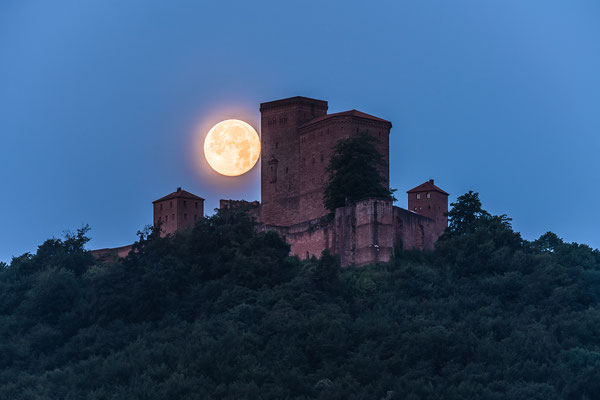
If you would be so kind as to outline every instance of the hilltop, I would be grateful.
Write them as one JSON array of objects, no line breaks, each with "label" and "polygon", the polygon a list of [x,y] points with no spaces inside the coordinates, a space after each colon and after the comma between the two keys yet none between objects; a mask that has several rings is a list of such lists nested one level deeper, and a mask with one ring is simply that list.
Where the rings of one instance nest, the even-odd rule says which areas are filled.
[{"label": "hilltop", "polygon": [[252,219],[242,210],[221,210],[212,217],[200,219],[193,229],[162,238],[155,229],[141,232],[130,256],[99,265],[85,248],[87,229],[41,244],[36,253],[20,256],[0,269],[0,398],[15,399],[407,399],[592,399],[600,390],[600,253],[582,244],[565,243],[552,232],[531,243],[512,230],[508,217],[491,215],[482,209],[476,193],[462,195],[450,213],[450,227],[431,252],[397,250],[391,263],[340,269],[338,258],[326,252],[318,259],[301,260],[289,256],[289,246],[274,232],[256,233]]}]

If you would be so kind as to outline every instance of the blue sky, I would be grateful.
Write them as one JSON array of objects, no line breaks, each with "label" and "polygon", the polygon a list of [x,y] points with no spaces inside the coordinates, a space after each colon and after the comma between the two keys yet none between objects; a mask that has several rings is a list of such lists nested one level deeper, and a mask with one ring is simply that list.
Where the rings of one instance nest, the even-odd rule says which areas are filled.
[{"label": "blue sky", "polygon": [[215,174],[198,168],[191,151],[194,132],[224,118],[243,118],[259,129],[259,102],[300,95],[329,100],[330,113],[354,108],[391,120],[391,185],[399,190],[399,206],[406,206],[405,191],[430,178],[455,197],[469,190],[479,191],[486,210],[511,216],[515,228],[530,240],[550,230],[567,240],[600,247],[600,156],[600,1],[467,1],[305,2],[191,1],[40,1],[4,0],[0,4],[0,261],[35,249],[45,239],[90,223],[91,249],[131,244],[137,231],[152,221],[151,201],[181,187],[206,198],[206,211],[217,208],[219,198],[260,199],[258,167],[242,177],[217,179]]}]

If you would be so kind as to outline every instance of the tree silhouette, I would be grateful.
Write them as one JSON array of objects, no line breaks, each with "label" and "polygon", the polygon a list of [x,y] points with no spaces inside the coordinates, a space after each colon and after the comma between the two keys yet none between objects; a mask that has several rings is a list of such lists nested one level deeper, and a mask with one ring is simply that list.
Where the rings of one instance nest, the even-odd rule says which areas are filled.
[{"label": "tree silhouette", "polygon": [[366,133],[360,133],[347,139],[340,140],[336,145],[329,164],[327,168],[328,180],[325,186],[323,199],[325,207],[333,212],[336,208],[370,197],[395,200],[393,196],[393,190],[386,186],[384,178],[379,169],[386,166],[384,158],[374,145],[377,139]]}]

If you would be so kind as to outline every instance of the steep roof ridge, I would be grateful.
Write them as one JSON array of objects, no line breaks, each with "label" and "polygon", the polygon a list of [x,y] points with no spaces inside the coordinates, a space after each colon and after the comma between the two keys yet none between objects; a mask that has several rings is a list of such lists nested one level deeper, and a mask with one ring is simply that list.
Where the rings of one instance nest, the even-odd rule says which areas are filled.
[{"label": "steep roof ridge", "polygon": [[391,122],[381,118],[365,113],[355,109],[350,110],[326,115],[313,119],[299,126],[299,129],[308,126],[324,121],[331,118],[348,117],[354,117],[372,120],[389,124],[391,126]]},{"label": "steep roof ridge", "polygon": [[433,179],[430,179],[430,180],[421,184],[414,188],[407,191],[407,193],[413,193],[431,191],[437,191],[443,194],[448,195],[450,194],[446,192],[440,188],[435,185]]},{"label": "steep roof ridge", "polygon": [[185,190],[183,190],[179,187],[176,191],[154,201],[152,202],[154,203],[177,198],[185,198],[197,200],[204,200],[204,198],[200,197],[189,192]]}]

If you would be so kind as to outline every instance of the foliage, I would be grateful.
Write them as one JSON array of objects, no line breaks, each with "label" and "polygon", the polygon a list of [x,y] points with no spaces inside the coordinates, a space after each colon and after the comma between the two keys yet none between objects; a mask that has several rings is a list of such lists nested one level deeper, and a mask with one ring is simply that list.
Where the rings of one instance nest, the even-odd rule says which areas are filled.
[{"label": "foliage", "polygon": [[323,199],[325,207],[333,212],[336,208],[345,206],[350,203],[370,197],[389,199],[394,199],[393,194],[395,190],[391,190],[386,186],[384,178],[381,174],[380,169],[385,166],[385,160],[376,147],[377,138],[365,133],[360,133],[347,139],[340,140],[336,145],[327,169],[328,175],[328,180],[325,186]]},{"label": "foliage", "polygon": [[477,194],[460,197],[451,214],[451,220],[461,212],[461,224],[452,225],[433,253],[399,252],[391,263],[358,268],[340,268],[338,258],[328,253],[304,262],[287,255],[289,247],[273,232],[257,233],[251,218],[239,211],[223,211],[200,221],[192,230],[164,238],[151,228],[140,233],[133,253],[119,263],[94,265],[85,249],[85,232],[44,242],[35,254],[25,254],[0,269],[0,398],[13,399],[368,399],[594,399],[600,388],[600,253],[584,245],[566,243],[551,232],[530,243],[513,231],[506,216],[492,216],[477,205]]}]

